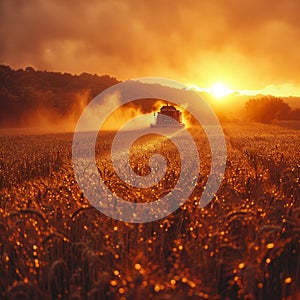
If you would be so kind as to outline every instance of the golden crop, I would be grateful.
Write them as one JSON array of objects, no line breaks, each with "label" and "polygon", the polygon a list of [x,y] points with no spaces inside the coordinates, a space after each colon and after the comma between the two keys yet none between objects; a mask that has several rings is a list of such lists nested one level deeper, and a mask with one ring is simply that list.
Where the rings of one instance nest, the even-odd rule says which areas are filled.
[{"label": "golden crop", "polygon": [[[195,190],[186,203],[171,215],[161,220],[143,224],[132,224],[110,219],[93,208],[80,190],[74,177],[71,158],[72,134],[25,136],[0,136],[0,299],[214,299],[288,299],[300,292],[300,145],[299,132],[265,125],[226,125],[224,129],[228,150],[227,167],[224,180],[215,198],[207,207],[200,209],[197,205],[206,182],[210,164],[209,149],[201,137],[197,140],[201,162],[201,170]],[[147,189],[132,189],[118,179],[110,163],[108,137],[100,137],[96,147],[99,174],[114,192],[129,201],[151,201],[172,189],[180,170],[188,165],[177,166],[178,154],[172,145],[165,141],[137,147],[131,157],[131,165],[138,174],[147,174],[147,161],[149,153],[160,152],[166,157],[169,163],[166,176],[155,187]],[[118,209],[102,195],[112,209]]]}]

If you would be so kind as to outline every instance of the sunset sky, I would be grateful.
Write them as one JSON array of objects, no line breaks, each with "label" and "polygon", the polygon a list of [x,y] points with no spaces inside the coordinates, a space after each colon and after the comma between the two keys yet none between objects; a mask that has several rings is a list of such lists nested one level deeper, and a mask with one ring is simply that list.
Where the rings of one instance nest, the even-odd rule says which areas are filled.
[{"label": "sunset sky", "polygon": [[245,91],[253,90],[281,96],[300,96],[300,0],[232,0],[188,1],[57,1],[17,1],[1,0],[0,5],[0,63],[9,65],[14,68],[32,66],[37,69],[76,73],[85,72],[110,75],[122,80],[146,76],[165,77],[203,88],[208,88],[219,82],[234,90]]}]

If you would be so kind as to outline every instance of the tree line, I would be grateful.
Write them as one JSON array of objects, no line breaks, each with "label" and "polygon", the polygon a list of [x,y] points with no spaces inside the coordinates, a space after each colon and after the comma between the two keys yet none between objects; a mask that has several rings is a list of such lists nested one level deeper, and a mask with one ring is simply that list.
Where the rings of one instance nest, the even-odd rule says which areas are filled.
[{"label": "tree line", "polygon": [[[75,121],[79,116],[83,106],[87,104],[97,95],[104,90],[113,85],[119,83],[117,79],[108,75],[101,76],[84,73],[77,75],[66,73],[43,71],[35,70],[31,67],[16,70],[4,65],[0,65],[0,127],[26,127],[32,125],[32,121],[39,115],[48,114],[52,123],[53,122],[67,118],[71,113]],[[271,96],[263,96],[263,97],[248,100],[245,104],[244,109],[245,114],[240,114],[238,119],[233,115],[229,120],[222,115],[227,111],[218,112],[218,107],[216,107],[216,112],[220,119],[230,121],[237,120],[244,121],[244,120],[267,123],[277,120],[300,120],[300,109],[292,109],[289,104],[284,102],[283,99]],[[144,101],[142,105],[139,101],[135,104],[144,110],[143,111],[147,112],[151,111],[151,107],[155,101]]]},{"label": "tree line", "polygon": [[277,97],[271,96],[264,96],[256,99],[249,99],[245,104],[246,118],[252,121],[266,123],[271,123],[272,121],[289,120],[300,120],[300,108],[292,109],[289,104],[284,102],[283,99]]},{"label": "tree line", "polygon": [[111,86],[119,82],[116,78],[111,77],[107,75],[99,76],[96,74],[92,75],[87,73],[83,73],[79,75],[74,75],[67,73],[40,71],[35,70],[31,67],[27,67],[23,69],[14,70],[8,66],[0,65],[0,126],[5,127],[14,127],[25,126],[23,117],[34,116],[37,111],[50,111],[59,118],[63,118],[72,112],[80,95],[84,95],[86,103],[91,100],[102,91]]}]

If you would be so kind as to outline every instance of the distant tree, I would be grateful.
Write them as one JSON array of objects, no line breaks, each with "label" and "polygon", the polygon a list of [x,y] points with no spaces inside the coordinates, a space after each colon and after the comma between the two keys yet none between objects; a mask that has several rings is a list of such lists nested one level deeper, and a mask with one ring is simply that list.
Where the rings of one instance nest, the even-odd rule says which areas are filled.
[{"label": "distant tree", "polygon": [[26,72],[34,72],[35,71],[33,67],[29,66],[28,65],[25,69]]},{"label": "distant tree", "polygon": [[300,120],[300,109],[298,108],[291,111],[291,119],[294,120]]},{"label": "distant tree", "polygon": [[246,114],[248,118],[253,121],[265,123],[269,123],[274,120],[286,120],[290,119],[291,115],[291,107],[280,98],[275,97],[271,96],[268,96],[257,99],[251,99],[245,104]]}]

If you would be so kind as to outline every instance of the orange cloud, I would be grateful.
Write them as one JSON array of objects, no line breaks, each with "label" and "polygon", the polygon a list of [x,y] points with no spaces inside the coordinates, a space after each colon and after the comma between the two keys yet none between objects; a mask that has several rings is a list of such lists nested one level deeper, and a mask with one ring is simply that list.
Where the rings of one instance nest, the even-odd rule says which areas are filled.
[{"label": "orange cloud", "polygon": [[87,2],[77,1],[32,1],[20,2],[5,0],[0,3],[0,36],[1,40],[0,53],[1,62],[16,67],[31,65],[36,68],[80,73],[84,71],[101,74],[110,74],[121,79],[135,78],[142,76],[163,76],[186,82],[195,82],[202,86],[210,86],[214,80],[226,80],[234,89],[260,89],[272,84],[300,84],[300,59],[299,55],[300,37],[300,20],[298,16],[300,9],[300,2],[296,0],[268,0],[264,1],[254,0],[239,1],[235,0],[223,1],[219,0],[205,1],[166,1],[162,2],[144,1],[91,1]]}]

